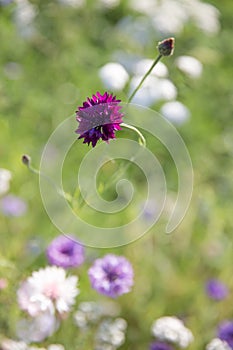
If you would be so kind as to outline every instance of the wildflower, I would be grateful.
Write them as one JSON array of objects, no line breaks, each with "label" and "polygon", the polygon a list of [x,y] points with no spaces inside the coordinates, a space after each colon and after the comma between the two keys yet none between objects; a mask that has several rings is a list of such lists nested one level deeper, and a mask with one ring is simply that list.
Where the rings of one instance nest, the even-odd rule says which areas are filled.
[{"label": "wildflower", "polygon": [[90,98],[87,98],[87,101],[84,102],[82,107],[78,107],[78,109],[76,112],[76,119],[79,123],[79,127],[76,131],[76,133],[80,134],[79,139],[83,138],[85,143],[91,144],[94,148],[99,138],[107,142],[111,139],[115,139],[115,130],[121,130],[120,124],[124,121],[122,120],[123,114],[119,112],[122,107],[118,104],[122,101],[117,99],[116,100],[116,96],[111,95],[106,92],[102,95],[98,92]]},{"label": "wildflower", "polygon": [[3,197],[0,203],[0,209],[2,213],[6,216],[11,216],[18,217],[23,215],[27,210],[27,204],[20,198],[16,196],[12,195],[8,195],[4,197]]},{"label": "wildflower", "polygon": [[206,292],[209,297],[216,300],[220,300],[225,299],[228,294],[228,289],[223,283],[216,279],[210,279],[206,284]]},{"label": "wildflower", "polygon": [[59,322],[57,321],[56,317],[48,312],[45,312],[33,318],[25,319],[21,319],[18,323],[16,329],[17,336],[22,340],[26,341],[27,343],[34,342],[40,342],[52,335],[57,330],[59,326]]},{"label": "wildflower", "polygon": [[176,64],[179,69],[192,78],[197,78],[201,76],[203,68],[202,63],[197,59],[191,56],[181,56],[176,59]]},{"label": "wildflower", "polygon": [[99,303],[92,301],[88,301],[90,302],[83,302],[79,304],[78,309],[75,313],[74,315],[74,319],[75,323],[78,327],[82,329],[87,328],[90,324],[94,324],[98,322],[102,316],[116,316],[119,314],[119,310],[118,305],[111,301]]},{"label": "wildflower", "polygon": [[208,345],[207,343],[206,350],[231,350],[231,346],[230,348],[227,343],[218,338],[214,338]]},{"label": "wildflower", "polygon": [[53,266],[51,267],[47,267],[38,271],[34,271],[30,277],[25,281],[21,285],[17,292],[18,302],[21,309],[27,312],[30,316],[35,317],[44,312],[49,311],[52,315],[56,311],[61,315],[64,313],[69,312],[71,305],[73,305],[75,301],[75,297],[78,295],[79,291],[76,285],[78,280],[78,276],[72,276],[66,277],[66,271],[62,268]]},{"label": "wildflower", "polygon": [[160,54],[160,55],[165,56],[169,56],[173,54],[174,49],[175,39],[173,38],[168,38],[158,43],[158,50]]},{"label": "wildflower", "polygon": [[127,82],[129,78],[129,76],[127,72],[124,67],[120,64],[118,63],[110,62],[103,66],[99,71],[99,75],[105,87],[112,90],[122,90]]},{"label": "wildflower", "polygon": [[218,333],[218,337],[222,340],[226,342],[231,348],[232,350],[233,348],[233,320],[228,320],[230,321],[225,321],[220,324],[219,326]]},{"label": "wildflower", "polygon": [[22,156],[22,163],[26,165],[27,166],[29,166],[31,161],[31,160],[30,156],[29,156],[25,154]]},{"label": "wildflower", "polygon": [[170,342],[182,348],[186,348],[193,340],[193,336],[190,330],[184,326],[183,322],[177,318],[175,317],[161,317],[154,322],[152,326],[152,334],[160,340]]},{"label": "wildflower", "polygon": [[173,350],[173,347],[170,345],[164,342],[156,342],[158,341],[151,343],[150,348],[150,350]]},{"label": "wildflower", "polygon": [[110,350],[111,349],[116,349],[122,345],[125,341],[125,330],[126,332],[127,325],[126,321],[122,318],[118,318],[114,320],[109,319],[103,320],[100,324],[96,334],[96,348],[99,349],[103,349],[105,345],[109,345]]},{"label": "wildflower", "polygon": [[10,185],[10,181],[12,177],[11,173],[10,171],[6,169],[0,168],[0,195],[5,194],[9,189]]},{"label": "wildflower", "polygon": [[15,341],[11,339],[5,338],[2,341],[1,339],[0,346],[1,350],[28,350],[28,347],[26,343],[22,341]]},{"label": "wildflower", "polygon": [[180,125],[187,121],[188,120],[190,116],[190,112],[188,108],[185,105],[178,101],[173,101],[165,103],[163,106],[162,106],[160,111],[163,116],[169,121],[175,124]]},{"label": "wildflower", "polygon": [[64,346],[60,344],[50,344],[47,349],[48,350],[65,350]]},{"label": "wildflower", "polygon": [[100,293],[108,296],[114,298],[130,291],[133,284],[133,270],[131,265],[125,257],[121,256],[117,256],[112,254],[109,254],[104,257],[95,261],[93,265],[88,272],[92,287]]},{"label": "wildflower", "polygon": [[70,238],[63,235],[60,235],[51,242],[47,248],[46,254],[49,262],[50,264],[58,266],[65,268],[74,267],[80,266],[84,261],[84,247],[75,241],[72,237]]}]

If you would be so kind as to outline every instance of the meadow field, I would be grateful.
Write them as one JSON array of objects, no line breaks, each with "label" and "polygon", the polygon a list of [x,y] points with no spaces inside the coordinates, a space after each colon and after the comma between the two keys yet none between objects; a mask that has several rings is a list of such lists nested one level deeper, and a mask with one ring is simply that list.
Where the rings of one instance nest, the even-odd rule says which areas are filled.
[{"label": "meadow field", "polygon": [[[233,1],[227,0],[0,0],[0,64],[1,68],[0,93],[0,350],[7,350],[163,350],[233,350],[233,115],[232,17]],[[175,49],[162,56],[134,96],[130,97],[159,54],[158,45],[166,39]],[[89,117],[102,118],[104,113],[110,120],[106,126],[86,125]]]}]

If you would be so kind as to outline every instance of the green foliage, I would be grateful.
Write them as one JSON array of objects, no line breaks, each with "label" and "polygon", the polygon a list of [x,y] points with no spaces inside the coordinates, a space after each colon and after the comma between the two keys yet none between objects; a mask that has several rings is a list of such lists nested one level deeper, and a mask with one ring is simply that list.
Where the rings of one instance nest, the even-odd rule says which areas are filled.
[{"label": "green foliage", "polygon": [[[204,34],[191,23],[186,25],[184,31],[177,35],[174,55],[163,60],[168,67],[170,77],[178,89],[178,99],[190,109],[192,115],[189,121],[178,129],[192,157],[195,180],[192,200],[188,212],[180,226],[170,236],[164,233],[165,216],[142,238],[128,246],[111,249],[101,249],[87,248],[87,262],[76,271],[80,279],[81,294],[77,298],[77,303],[90,300],[101,301],[106,299],[92,290],[86,273],[94,257],[101,256],[108,252],[125,255],[131,262],[135,271],[135,283],[132,293],[119,298],[120,316],[128,320],[127,341],[120,349],[147,349],[151,340],[150,327],[156,318],[166,315],[178,315],[193,332],[195,339],[188,349],[202,350],[208,341],[216,335],[216,327],[221,320],[233,318],[232,309],[232,294],[225,300],[217,303],[208,299],[204,291],[205,283],[209,278],[216,277],[224,281],[232,292],[233,288],[232,270],[233,194],[232,178],[233,173],[232,72],[232,19],[233,3],[227,0],[219,2],[211,1],[221,12],[221,32],[217,35],[209,36]],[[28,204],[28,211],[24,216],[17,218],[0,217],[1,244],[0,249],[0,277],[8,279],[8,287],[0,291],[0,331],[3,336],[15,338],[15,324],[20,316],[16,298],[16,292],[20,282],[34,270],[47,265],[45,251],[47,244],[60,233],[47,216],[41,200],[37,175],[31,174],[21,162],[22,154],[31,154],[33,166],[39,166],[40,158],[48,138],[59,123],[74,113],[78,105],[97,91],[105,91],[98,75],[98,68],[112,60],[113,51],[120,50],[140,56],[155,58],[156,41],[164,39],[158,36],[148,45],[144,47],[120,32],[116,25],[124,16],[134,15],[123,1],[114,9],[101,9],[93,0],[81,8],[63,7],[55,1],[33,1],[38,11],[35,20],[36,34],[30,38],[22,38],[13,19],[15,4],[0,7],[1,54],[0,59],[1,70],[0,91],[0,167],[8,169],[13,173],[10,192],[23,198]],[[70,314],[56,334],[44,342],[45,346],[53,342],[64,344],[66,350],[91,349],[93,345],[94,328],[84,334],[76,328]],[[77,170],[82,159],[89,149],[79,140],[74,144],[64,165],[63,175],[65,191],[72,193],[75,189],[75,176],[69,179],[68,174]],[[180,55],[193,55],[204,64],[203,76],[196,80],[190,79],[176,68],[173,60]],[[177,177],[173,162],[162,145],[155,141],[155,154],[163,165],[168,181],[168,188],[174,192],[177,187]],[[116,195],[114,182],[106,192],[105,183],[119,170],[118,163],[108,163],[98,179],[99,189],[105,199],[112,200]],[[127,173],[139,189],[139,202],[145,186],[141,170],[134,166],[127,169]],[[87,210],[82,216],[97,224],[114,225],[115,219],[106,215],[97,216]],[[120,223],[125,223],[133,214],[130,210],[120,216]],[[40,250],[39,255],[28,248],[35,241],[39,242]],[[120,135],[136,139],[134,133],[125,129]],[[125,102],[127,91],[116,94]],[[14,78],[10,76],[9,69],[13,70]],[[8,68],[11,61],[17,65]],[[152,142],[148,134],[148,145]]]}]

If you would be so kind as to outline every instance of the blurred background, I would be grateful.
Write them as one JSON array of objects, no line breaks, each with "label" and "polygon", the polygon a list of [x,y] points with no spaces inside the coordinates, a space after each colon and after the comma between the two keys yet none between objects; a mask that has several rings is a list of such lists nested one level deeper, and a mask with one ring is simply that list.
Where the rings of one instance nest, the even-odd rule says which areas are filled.
[{"label": "blurred background", "polygon": [[[97,92],[110,91],[124,102],[157,55],[157,42],[171,36],[176,38],[174,55],[163,59],[133,101],[159,112],[175,125],[189,150],[194,170],[194,189],[189,209],[182,223],[171,235],[165,235],[163,219],[141,239],[128,246],[112,249],[86,249],[86,261],[78,271],[81,293],[76,303],[92,300],[98,303],[106,299],[91,289],[86,272],[93,259],[109,252],[124,255],[131,261],[135,272],[135,284],[132,292],[116,301],[120,316],[126,320],[128,325],[125,341],[121,349],[147,349],[152,339],[150,328],[156,318],[167,315],[175,315],[183,319],[194,334],[194,340],[189,349],[202,349],[216,334],[217,325],[223,320],[233,318],[232,301],[233,279],[232,275],[233,189],[233,126],[232,117],[233,69],[232,24],[233,2],[226,0],[219,1],[177,0],[95,0],[14,0],[0,0],[0,75],[0,168],[8,170],[0,176],[0,279],[2,283],[0,289],[0,333],[2,337],[17,339],[15,328],[20,316],[16,298],[16,291],[20,282],[34,270],[47,264],[44,252],[48,243],[60,233],[47,216],[40,195],[38,177],[30,172],[21,161],[22,154],[30,154],[33,165],[38,168],[43,148],[53,130],[66,118],[75,114],[75,110],[89,97]],[[84,333],[74,323],[73,318],[69,316],[55,334],[43,342],[44,346],[55,340],[69,349],[92,349],[95,335],[95,326]],[[149,142],[162,165],[168,182],[168,202],[173,200],[177,185],[177,177],[173,161],[162,145],[148,136]],[[69,176],[90,148],[80,140],[72,147],[64,168],[64,185],[68,192],[72,192],[75,186],[74,177]],[[227,298],[219,302],[211,300],[205,293],[205,283],[212,278],[217,278],[227,285],[230,292]],[[131,167],[128,173],[140,193],[145,188],[140,171]],[[116,165],[103,173],[103,180],[119,169]],[[133,133],[123,130],[121,136],[138,139]],[[114,193],[113,189],[105,195],[111,199]],[[125,219],[123,212],[120,221]]]}]

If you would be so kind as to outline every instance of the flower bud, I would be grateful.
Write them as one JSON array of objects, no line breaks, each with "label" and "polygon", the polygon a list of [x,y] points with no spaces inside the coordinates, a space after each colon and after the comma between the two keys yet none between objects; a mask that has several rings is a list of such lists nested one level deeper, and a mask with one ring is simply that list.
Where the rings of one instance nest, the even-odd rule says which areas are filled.
[{"label": "flower bud", "polygon": [[175,39],[171,37],[171,38],[166,39],[158,43],[158,49],[159,53],[163,56],[169,56],[173,54],[174,49]]},{"label": "flower bud", "polygon": [[29,156],[25,154],[25,155],[22,156],[22,160],[23,164],[26,164],[24,165],[29,166],[31,161],[31,160],[30,156]]}]

